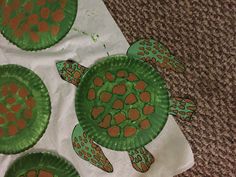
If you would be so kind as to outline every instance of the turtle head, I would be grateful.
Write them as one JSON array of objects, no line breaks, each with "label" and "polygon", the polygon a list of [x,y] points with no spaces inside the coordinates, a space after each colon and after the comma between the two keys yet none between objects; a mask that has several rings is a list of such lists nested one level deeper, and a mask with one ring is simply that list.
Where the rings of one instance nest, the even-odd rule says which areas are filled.
[{"label": "turtle head", "polygon": [[87,70],[87,68],[81,65],[75,61],[74,61],[70,59],[65,61],[60,61],[56,62],[56,66],[58,71],[61,78],[66,81],[73,84],[73,85],[78,86],[79,83],[82,77]]}]

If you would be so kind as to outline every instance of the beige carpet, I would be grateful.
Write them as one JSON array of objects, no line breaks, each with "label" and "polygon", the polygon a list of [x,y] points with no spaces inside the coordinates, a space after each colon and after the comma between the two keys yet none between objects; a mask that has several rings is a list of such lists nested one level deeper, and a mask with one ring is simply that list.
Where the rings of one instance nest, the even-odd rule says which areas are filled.
[{"label": "beige carpet", "polygon": [[162,42],[170,48],[171,48],[175,55],[186,64],[187,70],[185,74],[181,74],[170,72],[162,72],[173,95],[180,96],[187,94],[196,98],[198,105],[198,110],[191,123],[178,120],[177,121],[190,143],[194,152],[196,164],[193,168],[178,176],[199,177],[235,177],[236,173],[235,169],[236,151],[236,117],[234,111],[236,111],[236,104],[235,100],[236,96],[236,38],[236,0],[184,0],[179,2],[170,0],[104,0],[106,5],[127,39],[131,43],[140,38],[147,38],[151,37]]}]

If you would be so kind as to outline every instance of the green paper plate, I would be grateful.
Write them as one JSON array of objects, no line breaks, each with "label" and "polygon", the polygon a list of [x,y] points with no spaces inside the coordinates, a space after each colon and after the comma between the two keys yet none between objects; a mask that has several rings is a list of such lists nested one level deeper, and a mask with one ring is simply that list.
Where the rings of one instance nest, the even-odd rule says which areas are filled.
[{"label": "green paper plate", "polygon": [[79,177],[79,175],[75,168],[74,169],[73,165],[63,158],[53,154],[49,153],[31,153],[33,154],[28,154],[24,156],[17,159],[10,167],[7,171],[5,175],[5,177]]},{"label": "green paper plate", "polygon": [[27,149],[33,146],[38,141],[45,131],[48,124],[51,111],[51,107],[50,100],[47,88],[39,77],[34,73],[30,70],[21,66],[15,65],[2,65],[0,68],[0,153],[9,154],[13,154],[18,153]]},{"label": "green paper plate", "polygon": [[81,82],[78,87],[75,102],[75,106],[78,119],[85,132],[97,143],[103,146],[111,149],[124,151],[140,147],[145,145],[151,141],[159,134],[166,123],[169,109],[169,96],[164,81],[156,70],[146,63],[141,60],[131,59],[126,56],[112,56],[92,66],[86,74],[82,78]]},{"label": "green paper plate", "polygon": [[39,50],[44,49],[50,47],[59,41],[68,33],[72,26],[74,22],[77,12],[77,0],[30,0],[0,0],[0,29],[2,33],[8,40],[16,45],[20,48],[26,50]]}]

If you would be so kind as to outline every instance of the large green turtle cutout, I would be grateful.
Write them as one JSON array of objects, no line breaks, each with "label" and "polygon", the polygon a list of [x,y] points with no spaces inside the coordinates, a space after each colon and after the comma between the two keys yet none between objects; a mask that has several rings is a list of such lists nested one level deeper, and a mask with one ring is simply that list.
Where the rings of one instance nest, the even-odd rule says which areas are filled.
[{"label": "large green turtle cutout", "polygon": [[[103,170],[109,172],[113,172],[113,167],[99,146],[100,145],[113,150],[120,151],[127,151],[134,169],[140,172],[146,172],[154,161],[154,157],[144,146],[153,140],[161,131],[165,125],[168,115],[171,114],[186,120],[189,120],[196,109],[195,103],[191,100],[187,98],[171,98],[164,81],[158,72],[152,65],[156,65],[162,68],[171,69],[180,72],[184,71],[184,66],[170,54],[169,50],[162,45],[152,40],[140,40],[133,44],[128,50],[127,55],[118,55],[105,58],[94,65],[89,69],[71,60],[57,62],[57,68],[62,78],[78,87],[75,102],[76,112],[79,122],[75,127],[72,134],[72,141],[74,150],[80,157]],[[142,49],[142,54],[139,53]]]}]

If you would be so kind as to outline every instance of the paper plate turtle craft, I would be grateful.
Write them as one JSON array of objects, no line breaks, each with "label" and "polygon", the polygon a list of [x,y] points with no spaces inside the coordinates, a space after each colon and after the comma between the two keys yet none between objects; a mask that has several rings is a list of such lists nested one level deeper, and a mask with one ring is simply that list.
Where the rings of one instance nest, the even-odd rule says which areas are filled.
[{"label": "paper plate turtle craft", "polygon": [[134,169],[140,172],[146,172],[154,161],[154,157],[144,146],[153,140],[162,130],[167,120],[168,115],[171,114],[184,119],[190,119],[196,108],[194,102],[186,98],[170,98],[164,81],[158,72],[152,65],[156,65],[161,67],[178,71],[184,71],[183,65],[171,55],[169,50],[160,43],[158,43],[153,40],[140,40],[133,44],[128,50],[127,55],[110,56],[95,64],[89,69],[71,60],[57,62],[57,68],[62,78],[78,87],[76,92],[75,105],[76,112],[79,122],[74,129],[72,135],[72,141],[74,150],[80,157],[94,165],[108,172],[113,172],[113,167],[102,151],[99,145],[117,151],[127,151]]},{"label": "paper plate turtle craft", "polygon": [[7,38],[11,42],[19,47],[19,48],[32,51],[44,49],[50,47],[59,41],[68,33],[72,26],[74,22],[77,12],[77,0],[30,0],[0,0],[0,30],[3,36]]},{"label": "paper plate turtle craft", "polygon": [[41,79],[33,71],[18,65],[14,65],[10,64],[0,66],[0,153],[7,154],[15,154],[23,151],[31,147],[36,144],[38,140],[42,137],[47,127],[49,120],[51,112],[51,107],[50,98],[46,87]]},{"label": "paper plate turtle craft", "polygon": [[42,153],[37,153],[27,154],[21,157],[14,161],[14,163],[10,166],[5,175],[5,177],[60,177],[80,177],[78,173],[72,164],[65,159],[61,157],[56,154],[54,154],[47,152],[40,152]]}]

